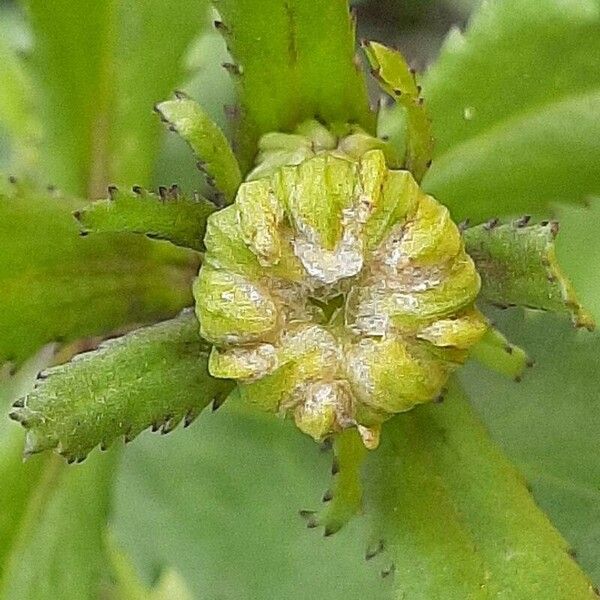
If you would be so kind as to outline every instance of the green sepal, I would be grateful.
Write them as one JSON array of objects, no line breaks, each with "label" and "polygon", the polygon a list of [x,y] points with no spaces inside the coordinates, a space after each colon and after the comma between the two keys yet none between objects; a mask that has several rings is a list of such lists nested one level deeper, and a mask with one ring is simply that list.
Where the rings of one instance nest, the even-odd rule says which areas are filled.
[{"label": "green sepal", "polygon": [[356,429],[349,429],[333,436],[333,459],[331,472],[332,478],[331,487],[325,493],[322,499],[326,506],[316,514],[311,511],[301,511],[302,516],[307,516],[309,527],[324,526],[324,536],[328,536],[338,531],[355,515],[361,510],[363,495],[361,477],[361,468],[368,451]]},{"label": "green sepal", "polygon": [[417,84],[414,73],[409,67],[402,55],[397,51],[376,42],[366,42],[363,47],[372,68],[372,73],[384,91],[394,98],[395,102],[404,107],[406,114],[407,144],[405,163],[406,168],[412,173],[416,180],[420,182],[430,165],[433,151],[433,139],[431,123],[423,104],[423,100],[420,94],[420,88]]},{"label": "green sepal", "polygon": [[242,180],[239,165],[225,136],[221,130],[210,118],[198,103],[178,91],[176,99],[157,104],[155,108],[157,112],[165,122],[169,124],[170,129],[177,132],[189,145],[198,159],[198,167],[206,173],[208,182],[223,194],[226,203],[231,203]]},{"label": "green sepal", "polygon": [[147,328],[143,328],[104,344],[98,350],[80,355],[71,362],[42,372],[33,391],[16,404],[10,416],[28,429],[25,447],[25,456],[53,448],[69,461],[81,461],[98,444],[105,449],[120,435],[128,442],[149,427],[167,434],[183,420],[188,424],[214,399],[223,399],[233,387],[229,380],[211,378],[207,369],[209,345],[199,337],[197,320],[191,311],[186,311],[176,318]]},{"label": "green sepal", "polygon": [[189,197],[180,193],[177,187],[173,185],[170,189],[160,188],[159,195],[136,187],[131,191],[122,191],[114,187],[109,188],[109,199],[97,201],[74,213],[81,225],[83,233],[96,232],[124,232],[144,234],[151,238],[168,240],[176,245],[200,251],[204,250],[204,239],[207,217],[217,209],[214,204],[199,196]]},{"label": "green sepal", "polygon": [[508,341],[506,337],[499,331],[493,327],[489,327],[481,340],[470,349],[470,356],[475,360],[488,368],[513,379],[519,381],[527,367],[533,366],[533,362],[528,356],[524,350]]},{"label": "green sepal", "polygon": [[558,232],[558,222],[548,221],[528,226],[529,218],[525,217],[511,223],[499,225],[496,219],[484,224],[469,228],[464,231],[465,248],[473,260],[482,279],[481,298],[500,307],[521,306],[570,315],[573,322],[577,327],[594,328],[593,318],[580,304],[569,281],[560,270],[556,257],[554,241]]},{"label": "green sepal", "polygon": [[152,322],[173,316],[192,303],[191,282],[198,268],[199,258],[198,253],[126,233],[106,233],[81,237],[72,212],[81,205],[81,201],[32,190],[21,184],[7,184],[0,179],[0,333],[0,361],[12,361],[18,365],[45,344],[54,341],[68,342],[88,336],[105,335],[129,324]]}]

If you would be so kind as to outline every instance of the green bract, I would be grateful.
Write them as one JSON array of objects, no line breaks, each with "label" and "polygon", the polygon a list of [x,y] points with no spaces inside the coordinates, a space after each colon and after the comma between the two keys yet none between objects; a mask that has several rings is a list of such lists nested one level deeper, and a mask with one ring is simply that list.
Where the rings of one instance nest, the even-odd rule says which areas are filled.
[{"label": "green bract", "polygon": [[300,429],[317,439],[356,425],[367,447],[377,447],[380,424],[390,416],[437,398],[452,371],[467,359],[468,349],[484,335],[488,323],[473,305],[480,288],[480,277],[446,208],[421,190],[409,171],[388,169],[381,142],[357,130],[339,139],[313,122],[300,127],[305,134],[269,134],[261,140],[261,161],[238,191],[235,203],[209,217],[205,242],[207,253],[194,289],[202,336],[214,344],[208,367],[212,376],[239,380],[241,396],[267,410],[292,415]]}]

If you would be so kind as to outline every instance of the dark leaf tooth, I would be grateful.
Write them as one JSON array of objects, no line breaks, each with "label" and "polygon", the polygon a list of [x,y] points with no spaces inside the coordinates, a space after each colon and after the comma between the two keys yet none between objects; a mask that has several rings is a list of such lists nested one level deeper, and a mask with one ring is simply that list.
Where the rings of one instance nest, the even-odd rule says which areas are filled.
[{"label": "dark leaf tooth", "polygon": [[77,460],[76,457],[70,456],[69,457],[65,457],[66,459],[67,464],[74,464],[76,461]]},{"label": "dark leaf tooth", "polygon": [[389,576],[394,573],[395,569],[395,565],[392,563],[391,565],[381,571],[381,578],[385,578]]},{"label": "dark leaf tooth", "polygon": [[140,195],[144,192],[143,191],[142,187],[138,185],[135,185],[131,187],[134,194]]},{"label": "dark leaf tooth", "polygon": [[313,516],[312,516],[307,519],[307,528],[312,529],[316,528],[320,525],[319,524],[318,520]]},{"label": "dark leaf tooth", "polygon": [[513,348],[511,345],[506,345],[504,349],[509,354],[513,354],[514,349]]},{"label": "dark leaf tooth", "polygon": [[151,424],[151,430],[152,432],[156,432],[159,430],[163,423],[158,421]]},{"label": "dark leaf tooth", "polygon": [[484,224],[484,228],[487,230],[491,230],[498,226],[499,222],[499,218],[493,218]]},{"label": "dark leaf tooth", "polygon": [[24,411],[20,410],[15,410],[9,412],[8,416],[10,419],[19,423],[25,427],[28,427],[28,423],[26,414],[24,414]]},{"label": "dark leaf tooth", "polygon": [[530,358],[526,360],[526,367],[531,368],[535,366],[535,360]]},{"label": "dark leaf tooth", "polygon": [[515,221],[515,225],[520,228],[527,226],[531,219],[531,215],[525,215]]},{"label": "dark leaf tooth", "polygon": [[171,124],[168,126],[168,130],[172,132],[177,132],[177,129],[175,125]]},{"label": "dark leaf tooth", "polygon": [[307,509],[302,509],[298,511],[298,514],[303,518],[308,518],[316,514],[316,511]]},{"label": "dark leaf tooth", "polygon": [[80,231],[79,234],[80,237],[85,237],[89,235],[90,231],[86,229]]},{"label": "dark leaf tooth", "polygon": [[458,227],[461,232],[466,230],[470,225],[470,220],[468,219],[466,219],[464,220],[458,224]]},{"label": "dark leaf tooth", "polygon": [[212,406],[212,410],[213,412],[217,410],[222,406],[226,399],[226,395],[221,395],[223,396],[218,396],[213,399]]},{"label": "dark leaf tooth", "polygon": [[567,549],[567,553],[571,558],[576,559],[577,557],[577,551],[573,548],[571,547]]},{"label": "dark leaf tooth", "polygon": [[331,470],[331,474],[334,476],[338,474],[339,472],[339,462],[336,456],[334,456],[332,461]]},{"label": "dark leaf tooth", "polygon": [[223,62],[222,65],[228,73],[236,77],[240,76],[241,74],[241,70],[239,66],[237,64],[228,62]]},{"label": "dark leaf tooth", "polygon": [[80,464],[86,460],[87,456],[86,454],[85,456],[81,456],[76,459],[77,464]]},{"label": "dark leaf tooth", "polygon": [[379,540],[375,545],[368,547],[365,553],[365,560],[370,560],[379,554],[384,550],[384,544],[383,540]]},{"label": "dark leaf tooth", "polygon": [[178,185],[179,184],[172,184],[169,190],[170,195],[176,198],[178,197],[180,193],[180,189]]},{"label": "dark leaf tooth", "polygon": [[167,197],[168,190],[167,189],[165,186],[159,186],[158,191],[159,195],[162,200],[165,200]]},{"label": "dark leaf tooth", "polygon": [[549,222],[548,220],[544,220],[540,222],[540,225],[545,227],[546,226],[550,223]]},{"label": "dark leaf tooth", "polygon": [[198,417],[200,413],[199,411],[195,409],[190,409],[186,414],[184,418],[184,425],[182,425],[186,428],[190,426],[197,417]]},{"label": "dark leaf tooth", "polygon": [[17,400],[12,404],[13,409],[14,408],[22,408],[26,405],[25,404],[24,398],[21,398]]},{"label": "dark leaf tooth", "polygon": [[221,34],[226,35],[224,34],[229,34],[230,32],[229,28],[223,22],[219,20],[214,20],[213,24],[216,30],[218,30]]},{"label": "dark leaf tooth", "polygon": [[324,531],[324,537],[328,537],[332,535],[337,531],[339,530],[331,526],[325,526]]},{"label": "dark leaf tooth", "polygon": [[426,167],[429,168],[431,167],[432,163],[432,159],[429,159],[426,163]]},{"label": "dark leaf tooth", "polygon": [[113,185],[109,185],[107,189],[108,195],[110,200],[115,200],[115,199],[118,194],[118,190],[117,186]]},{"label": "dark leaf tooth", "polygon": [[522,380],[522,376],[520,375],[516,375],[518,376],[515,376],[514,380],[516,383],[520,383]]},{"label": "dark leaf tooth", "polygon": [[551,221],[550,224],[550,229],[553,236],[553,238],[557,236],[559,232],[560,226],[558,221]]},{"label": "dark leaf tooth", "polygon": [[80,220],[82,215],[82,211],[80,210],[76,210],[72,213],[74,218],[79,221]]},{"label": "dark leaf tooth", "polygon": [[185,92],[181,90],[175,90],[174,93],[175,97],[180,100],[182,100],[189,99],[189,95]]},{"label": "dark leaf tooth", "polygon": [[17,183],[17,178],[11,175],[8,178],[9,183],[14,185],[15,184]]},{"label": "dark leaf tooth", "polygon": [[328,490],[323,494],[322,501],[326,503],[331,501],[333,497],[333,494],[331,490]]}]

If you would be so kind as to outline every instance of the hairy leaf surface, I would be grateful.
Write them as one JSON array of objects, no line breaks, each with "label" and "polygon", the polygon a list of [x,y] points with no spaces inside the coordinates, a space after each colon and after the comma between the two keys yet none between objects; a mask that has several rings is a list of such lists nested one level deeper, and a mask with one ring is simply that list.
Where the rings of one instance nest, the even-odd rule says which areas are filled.
[{"label": "hairy leaf surface", "polygon": [[169,128],[177,132],[189,145],[198,159],[198,167],[206,172],[208,181],[224,196],[226,203],[231,203],[242,180],[238,163],[228,142],[222,131],[211,119],[197,102],[179,92],[175,100],[162,102],[156,106],[156,110],[164,121],[169,124]]},{"label": "hairy leaf surface", "polygon": [[70,362],[43,372],[34,390],[26,396],[24,406],[16,408],[10,416],[23,424],[28,431],[25,448],[26,455],[54,448],[69,461],[82,460],[96,446],[107,448],[115,438],[122,436],[129,442],[145,429],[151,427],[164,433],[171,431],[183,420],[189,425],[213,399],[222,400],[233,387],[228,380],[211,378],[207,369],[209,346],[200,338],[197,320],[192,312],[185,312],[175,319],[138,330],[105,343],[97,350],[77,356]]},{"label": "hairy leaf surface", "polygon": [[80,222],[85,233],[94,232],[127,232],[145,234],[149,237],[168,240],[177,245],[200,251],[204,249],[203,240],[206,229],[206,222],[209,215],[216,210],[215,205],[200,196],[190,197],[181,194],[176,187],[168,189],[162,188],[157,195],[137,187],[132,191],[121,191],[114,187],[109,189],[110,197],[105,200],[95,202],[82,209],[75,212],[75,216]]},{"label": "hairy leaf surface", "polygon": [[551,311],[570,315],[575,325],[591,329],[595,326],[592,317],[580,304],[570,283],[560,270],[556,259],[554,241],[558,231],[558,222],[548,222],[527,226],[526,221],[520,221],[499,225],[496,221],[466,229],[464,235],[466,250],[473,259],[482,280],[481,297],[485,300],[503,306],[523,306]]}]

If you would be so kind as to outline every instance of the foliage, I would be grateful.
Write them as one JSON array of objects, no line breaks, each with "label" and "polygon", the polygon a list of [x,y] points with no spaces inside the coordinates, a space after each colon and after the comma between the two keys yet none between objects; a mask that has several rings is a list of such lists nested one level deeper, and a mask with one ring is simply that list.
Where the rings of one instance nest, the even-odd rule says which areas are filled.
[{"label": "foliage", "polygon": [[[304,598],[308,583],[313,597],[570,599],[593,598],[598,577],[596,408],[597,334],[570,329],[566,317],[589,330],[600,315],[595,200],[588,210],[579,205],[598,192],[598,0],[491,0],[477,9],[464,33],[452,32],[430,71],[419,77],[399,53],[373,41],[363,45],[366,62],[356,56],[354,19],[345,0],[215,0],[217,29],[232,55],[224,67],[234,82],[237,105],[228,109],[231,127],[214,114],[222,86],[211,68],[196,76],[196,89],[186,79],[193,52],[217,52],[214,33],[202,32],[207,6],[203,0],[143,3],[27,0],[26,11],[33,46],[20,56],[8,38],[0,42],[0,105],[0,125],[11,141],[4,151],[11,174],[0,193],[0,403],[27,431],[5,421],[0,426],[0,598],[137,600],[143,598]],[[263,404],[265,388],[254,370],[251,384],[231,366],[258,359],[222,323],[236,320],[235,334],[263,326],[252,302],[232,303],[246,293],[248,272],[257,286],[295,277],[294,263],[281,258],[293,226],[322,253],[315,261],[329,260],[346,232],[349,206],[339,204],[345,188],[364,201],[410,196],[401,186],[391,196],[380,173],[407,182],[422,206],[438,207],[420,218],[388,201],[375,218],[356,221],[382,234],[403,218],[398,248],[435,279],[444,265],[430,263],[455,241],[460,265],[475,265],[467,312],[415,325],[405,320],[396,326],[455,367],[472,357],[457,379],[438,382],[434,401],[386,421],[378,450],[366,450],[352,425],[382,423],[376,407],[334,422],[321,449],[286,422],[261,414],[246,392],[252,387]],[[150,190],[161,137],[152,109],[189,144],[206,179],[181,164],[171,144],[164,146],[158,173],[173,165],[209,199],[161,180],[156,194]],[[352,314],[352,303],[340,310],[352,291],[308,291],[306,311],[331,328]],[[273,389],[281,393],[296,368],[298,377],[325,375],[322,366],[310,351],[302,360],[293,355]],[[148,427],[166,433],[199,417],[191,429],[158,438],[143,434],[120,459],[117,444],[101,455],[116,438],[132,439]],[[396,103],[373,114],[367,93],[366,63],[375,81]],[[377,359],[373,365],[386,373],[379,391],[389,401],[400,377]],[[358,165],[375,156],[384,168],[354,172],[352,167],[309,172],[316,165]],[[465,347],[459,324],[473,317],[481,326]],[[20,462],[23,445],[27,455],[54,448],[70,462],[88,460],[72,467],[50,452]],[[301,414],[305,431],[314,431],[316,399]],[[457,219],[470,218],[476,226],[456,228],[445,209],[423,193],[431,193]],[[201,260],[206,261],[194,289],[197,310],[174,315],[193,302],[191,286]],[[479,417],[527,479],[527,483],[491,440]],[[174,89],[195,89],[199,102],[183,92],[164,102]],[[273,198],[285,187],[285,206],[274,208]],[[369,447],[377,445],[362,425],[359,431]],[[415,379],[430,384],[432,365]],[[407,284],[381,272],[381,283]],[[299,171],[307,175],[298,189],[291,181]],[[209,329],[220,326],[217,349]],[[556,212],[564,223],[559,237],[554,219]],[[515,307],[502,314],[488,304]],[[482,279],[477,308],[470,307]]]}]

